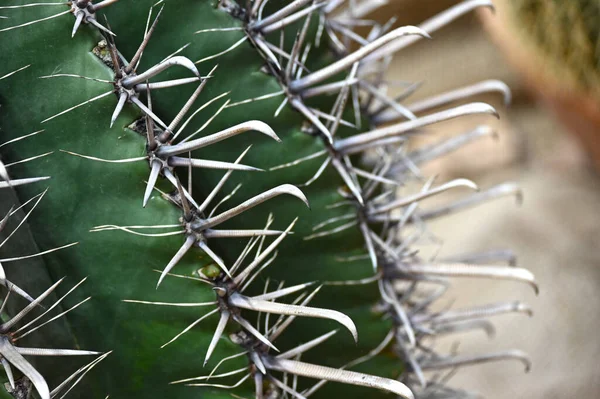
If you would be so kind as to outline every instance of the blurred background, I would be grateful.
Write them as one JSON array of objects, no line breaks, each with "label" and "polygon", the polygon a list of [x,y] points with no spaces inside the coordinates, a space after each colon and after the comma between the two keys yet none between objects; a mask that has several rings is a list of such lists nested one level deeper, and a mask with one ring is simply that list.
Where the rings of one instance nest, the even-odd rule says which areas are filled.
[{"label": "blurred background", "polygon": [[[524,201],[520,206],[511,198],[503,198],[466,212],[440,219],[429,227],[444,243],[430,245],[429,250],[443,256],[498,248],[512,248],[518,256],[518,265],[530,269],[536,276],[542,290],[537,298],[528,286],[506,282],[458,279],[446,300],[456,307],[520,299],[534,309],[534,318],[515,314],[494,317],[497,334],[491,341],[483,332],[473,332],[460,337],[459,353],[470,354],[517,348],[530,353],[534,366],[529,374],[524,374],[521,365],[513,362],[497,362],[461,369],[450,381],[449,385],[480,393],[487,398],[600,398],[600,238],[600,94],[600,0],[496,0],[496,16],[487,10],[467,16],[436,33],[431,41],[422,41],[401,52],[390,69],[389,79],[424,83],[411,100],[418,99],[488,79],[501,79],[509,85],[513,93],[512,104],[506,109],[499,95],[479,97],[474,101],[485,101],[497,107],[502,117],[495,125],[500,137],[477,141],[451,155],[426,165],[426,175],[441,173],[438,182],[457,177],[471,178],[484,189],[505,181],[517,181],[523,189]],[[448,0],[395,0],[378,11],[377,19],[384,21],[391,15],[399,15],[398,24],[416,24],[457,2]],[[462,119],[436,126],[424,140],[435,141],[467,130],[479,123],[490,123],[489,119]],[[447,348],[455,342],[438,342]]]}]

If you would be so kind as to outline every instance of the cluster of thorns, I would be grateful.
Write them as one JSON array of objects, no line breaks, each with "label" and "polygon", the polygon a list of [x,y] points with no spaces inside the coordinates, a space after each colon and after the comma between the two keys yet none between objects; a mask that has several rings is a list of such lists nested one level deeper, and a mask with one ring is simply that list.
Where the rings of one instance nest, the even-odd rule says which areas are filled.
[{"label": "cluster of thorns", "polygon": [[[426,396],[450,390],[445,384],[448,374],[437,374],[428,380],[423,373],[430,370],[453,370],[464,365],[504,359],[519,359],[529,369],[529,361],[524,353],[513,350],[480,355],[437,355],[426,339],[479,328],[494,333],[487,317],[510,312],[530,313],[530,309],[518,302],[493,304],[474,308],[433,312],[428,308],[449,288],[447,278],[458,277],[504,279],[528,283],[538,292],[532,273],[513,266],[515,256],[508,250],[463,255],[444,260],[423,260],[411,247],[427,233],[425,221],[460,211],[501,196],[521,194],[516,184],[506,183],[481,192],[470,180],[458,179],[434,187],[434,178],[425,181],[419,193],[399,197],[398,182],[422,177],[418,166],[481,138],[493,135],[491,127],[480,126],[459,136],[409,152],[407,142],[430,125],[467,115],[498,114],[489,104],[474,102],[436,112],[438,108],[484,93],[500,92],[508,104],[511,93],[503,82],[488,80],[407,105],[402,104],[420,85],[403,83],[406,89],[396,98],[388,98],[385,71],[395,53],[430,35],[458,17],[480,7],[494,7],[489,0],[466,0],[417,26],[393,28],[395,20],[380,24],[365,18],[380,2],[350,1],[352,7],[344,8],[346,0],[295,0],[271,15],[263,16],[267,0],[250,1],[246,7],[223,0],[220,7],[243,20],[240,27],[203,29],[195,33],[238,31],[244,36],[225,50],[194,62],[178,54],[185,50],[185,45],[145,72],[138,72],[140,61],[161,16],[162,7],[151,25],[147,23],[142,43],[129,62],[118,50],[111,29],[96,22],[96,11],[117,1],[106,0],[96,4],[85,0],[51,5],[68,5],[70,9],[48,18],[2,29],[6,31],[70,13],[76,17],[73,35],[84,21],[104,32],[114,72],[114,81],[67,74],[54,74],[43,78],[74,77],[97,80],[111,86],[111,90],[47,118],[44,123],[113,93],[118,101],[110,121],[111,128],[127,103],[136,106],[146,116],[146,156],[135,158],[112,160],[62,150],[76,156],[108,163],[147,162],[151,169],[143,198],[144,208],[155,190],[159,175],[167,179],[177,194],[161,193],[183,211],[180,224],[153,226],[96,225],[92,232],[118,230],[146,237],[181,235],[184,243],[160,274],[157,286],[168,276],[184,277],[171,272],[193,246],[200,249],[214,261],[197,280],[212,287],[216,300],[203,303],[162,303],[133,300],[127,302],[166,306],[215,306],[164,345],[170,344],[210,315],[221,315],[205,357],[206,365],[231,319],[243,329],[229,338],[245,350],[219,362],[209,375],[179,380],[190,385],[234,388],[253,377],[257,399],[269,397],[269,388],[299,398],[309,397],[328,381],[367,386],[390,391],[404,398],[414,397],[410,387]],[[273,343],[297,317],[329,318],[345,326],[357,341],[357,330],[351,319],[340,312],[307,306],[322,286],[309,293],[305,291],[313,282],[290,287],[280,286],[270,293],[268,279],[262,296],[247,296],[243,294],[260,273],[275,261],[277,247],[292,230],[295,220],[284,231],[270,229],[272,216],[262,229],[231,230],[219,229],[219,225],[262,203],[282,194],[293,195],[309,205],[306,197],[297,186],[282,184],[221,213],[216,210],[236,193],[239,186],[208,210],[234,171],[261,171],[240,163],[250,146],[233,162],[192,158],[192,152],[252,130],[279,141],[277,134],[262,121],[248,121],[209,135],[198,137],[223,110],[252,102],[283,97],[275,112],[276,117],[287,104],[310,121],[309,133],[320,138],[324,149],[270,169],[276,170],[323,158],[314,176],[301,186],[308,186],[318,179],[331,164],[345,185],[337,191],[343,199],[330,207],[348,207],[348,213],[320,222],[306,241],[335,234],[357,227],[364,238],[366,253],[340,258],[341,262],[365,261],[371,263],[373,274],[361,280],[326,283],[338,285],[377,284],[382,299],[377,308],[394,326],[379,345],[363,357],[336,369],[299,361],[301,355],[335,335],[335,330],[276,356],[269,352],[279,352]],[[202,77],[196,66],[230,52],[247,41],[264,57],[265,70],[277,79],[282,90],[231,104],[229,99],[197,130],[183,136],[185,129],[199,112],[230,93],[221,93],[187,116],[217,67]],[[195,83],[199,85],[174,119],[168,125],[153,111],[151,95],[155,90]],[[408,371],[401,381],[353,372],[346,369],[371,359],[390,347],[404,362]],[[192,194],[192,168],[222,169],[227,172],[200,205]],[[208,241],[217,238],[245,238],[250,241],[231,268],[210,248]],[[312,46],[318,47],[324,34],[339,60],[312,72],[309,57]],[[468,188],[478,192],[437,208],[421,210],[420,201],[457,188]],[[148,81],[174,65],[189,69],[194,77],[158,82]],[[224,362],[240,356],[248,356],[250,366],[216,375],[216,371]],[[330,112],[311,106],[313,97],[336,95]],[[45,178],[10,180],[3,164],[1,188],[37,181]],[[262,333],[242,312],[251,310],[266,317]],[[241,374],[245,375],[234,385],[212,384],[204,381]],[[357,161],[375,153],[377,160],[369,171],[353,165]],[[295,25],[300,24],[290,51],[284,49],[285,35]],[[298,388],[298,376],[321,380],[317,384],[300,392]],[[177,167],[187,168],[189,180],[185,189],[174,172]],[[366,116],[368,131],[341,137],[340,128],[361,130]],[[4,278],[4,286],[33,302],[24,292]],[[278,298],[301,293],[291,304],[277,303]],[[314,41],[308,39],[313,20],[318,20]],[[371,28],[366,38],[354,32],[356,27]],[[169,232],[147,233],[138,230],[167,228]],[[355,121],[344,120],[351,103]],[[255,256],[246,267],[242,266],[255,247]],[[285,373],[283,381],[275,376],[273,371]],[[277,237],[265,247],[266,236]],[[271,325],[270,314],[280,317]],[[278,33],[279,45],[271,44]],[[43,6],[49,3],[35,3],[26,6]],[[496,265],[500,262],[510,263],[510,267]],[[5,6],[1,10],[25,6]]]}]

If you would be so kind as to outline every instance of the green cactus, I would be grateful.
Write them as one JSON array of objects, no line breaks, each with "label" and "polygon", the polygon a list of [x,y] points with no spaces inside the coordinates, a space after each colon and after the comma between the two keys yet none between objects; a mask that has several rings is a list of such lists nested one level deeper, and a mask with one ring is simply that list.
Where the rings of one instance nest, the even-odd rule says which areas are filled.
[{"label": "green cactus", "polygon": [[[7,374],[6,394],[15,397],[34,390],[40,398],[59,397],[69,390],[72,397],[117,398],[323,397],[397,394],[402,397],[457,396],[464,394],[423,376],[423,371],[446,369],[483,360],[514,359],[529,362],[520,351],[508,351],[473,357],[428,352],[427,336],[488,326],[485,317],[504,312],[529,312],[516,302],[433,314],[429,305],[443,293],[448,278],[465,276],[510,279],[536,285],[528,270],[496,265],[513,257],[506,251],[456,256],[453,260],[422,260],[410,247],[422,235],[425,221],[504,195],[519,194],[516,185],[506,184],[472,194],[475,184],[463,178],[435,186],[433,179],[418,183],[424,188],[415,194],[397,185],[418,181],[417,166],[492,132],[484,125],[448,141],[414,151],[407,149],[408,139],[430,125],[467,114],[497,114],[487,103],[468,103],[434,113],[434,109],[484,92],[499,91],[509,99],[510,93],[502,82],[488,81],[405,106],[402,99],[387,99],[383,75],[389,56],[475,8],[491,7],[490,1],[468,0],[417,27],[393,28],[367,20],[372,3],[296,1],[226,1],[84,0],[54,4],[15,0],[0,8],[0,41],[3,58],[0,87],[3,222],[0,260],[7,274],[0,279],[10,295],[2,303],[5,324],[0,325],[0,355]],[[454,189],[464,191],[465,198],[438,208],[420,208],[420,200]],[[12,325],[31,313],[43,316],[19,330]],[[18,338],[47,319],[52,321],[21,342]],[[354,29],[366,25],[371,33],[361,38]],[[36,306],[49,295],[55,305]],[[49,360],[36,354],[63,356]],[[34,353],[29,347],[50,349]],[[224,361],[208,380],[214,367]]]}]

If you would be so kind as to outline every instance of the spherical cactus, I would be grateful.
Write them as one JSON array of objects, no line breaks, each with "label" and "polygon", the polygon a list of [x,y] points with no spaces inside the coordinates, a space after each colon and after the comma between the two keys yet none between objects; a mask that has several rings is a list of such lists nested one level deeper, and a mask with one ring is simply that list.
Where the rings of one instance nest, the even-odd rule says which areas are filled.
[{"label": "spherical cactus", "polygon": [[[507,312],[530,313],[524,304],[509,302],[466,309],[432,310],[452,279],[464,277],[515,280],[537,288],[532,273],[512,265],[511,251],[458,255],[452,259],[426,259],[412,247],[427,232],[427,221],[503,196],[521,195],[512,182],[482,190],[465,178],[440,183],[420,175],[419,166],[493,132],[485,125],[425,148],[409,148],[410,139],[444,121],[468,115],[499,115],[488,103],[468,102],[481,93],[499,92],[508,100],[511,91],[500,81],[487,81],[411,104],[407,99],[416,87],[410,85],[399,99],[387,97],[386,67],[396,52],[420,40],[434,38],[439,28],[478,8],[494,8],[489,0],[466,0],[417,26],[394,27],[393,19],[381,25],[367,16],[384,2],[331,0],[321,2],[309,0],[280,1],[88,0],[53,3],[16,0],[0,7],[0,43],[4,59],[0,92],[3,220],[1,250],[4,322],[0,327],[0,358],[7,374],[7,394],[40,396],[174,398],[376,397],[390,393],[405,398],[461,395],[428,370],[451,370],[461,365],[514,358],[529,367],[527,355],[515,350],[475,355],[437,354],[430,337],[489,327],[488,317]],[[427,199],[455,190],[462,198],[442,205],[428,206]]]}]

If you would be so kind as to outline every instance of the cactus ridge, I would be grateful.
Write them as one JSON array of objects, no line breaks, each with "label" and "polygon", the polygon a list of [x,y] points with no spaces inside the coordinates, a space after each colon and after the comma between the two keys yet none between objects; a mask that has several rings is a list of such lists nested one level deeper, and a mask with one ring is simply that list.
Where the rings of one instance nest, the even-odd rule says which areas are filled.
[{"label": "cactus ridge", "polygon": [[[510,103],[510,90],[502,81],[488,80],[408,105],[401,104],[419,85],[409,85],[400,98],[388,98],[384,74],[392,55],[474,9],[494,7],[490,1],[466,0],[417,26],[392,28],[394,20],[382,25],[366,19],[377,6],[366,0],[348,8],[343,0],[324,1],[296,0],[277,10],[265,0],[249,1],[245,6],[226,0],[217,5],[226,17],[223,26],[197,29],[198,36],[229,32],[242,36],[225,49],[196,60],[182,55],[189,43],[138,74],[143,55],[158,59],[152,47],[161,28],[159,23],[173,2],[161,1],[149,7],[142,42],[128,62],[117,47],[120,31],[97,21],[99,9],[117,9],[125,2],[83,0],[64,3],[28,3],[0,8],[28,13],[28,9],[66,5],[70,9],[0,30],[0,34],[72,13],[75,18],[72,37],[85,22],[103,39],[98,48],[113,77],[80,75],[77,71],[55,71],[42,79],[74,78],[113,87],[93,96],[43,119],[42,124],[94,107],[105,112],[111,103],[110,128],[124,118],[131,118],[130,103],[143,115],[138,121],[145,143],[142,154],[117,150],[126,157],[108,159],[104,154],[79,151],[80,146],[58,148],[63,156],[86,163],[107,164],[119,173],[130,164],[149,164],[149,175],[143,188],[142,205],[149,212],[164,211],[149,224],[99,224],[88,231],[98,237],[125,234],[168,250],[180,246],[158,275],[157,294],[167,278],[211,287],[213,294],[200,287],[202,301],[166,301],[147,290],[149,298],[134,298],[118,292],[126,306],[149,305],[160,315],[163,309],[209,309],[160,347],[179,345],[183,335],[197,329],[212,315],[220,315],[213,333],[187,351],[204,348],[204,367],[219,353],[219,361],[209,374],[180,378],[170,383],[204,388],[201,395],[220,397],[217,388],[248,395],[247,380],[252,380],[255,398],[288,396],[304,399],[318,393],[329,381],[387,391],[402,397],[460,397],[466,393],[447,387],[445,373],[426,378],[425,371],[445,371],[472,364],[502,360],[519,360],[529,370],[530,360],[516,349],[479,355],[439,355],[428,338],[482,328],[490,336],[495,330],[486,318],[505,313],[532,313],[521,303],[509,302],[455,310],[431,311],[432,305],[448,290],[448,278],[468,277],[510,280],[529,284],[538,293],[534,277],[527,269],[495,265],[499,262],[515,262],[510,250],[465,255],[443,260],[424,260],[412,247],[428,232],[424,222],[507,195],[521,197],[520,189],[510,182],[482,191],[471,180],[457,179],[435,186],[435,178],[427,179],[418,193],[399,195],[398,187],[420,175],[418,166],[495,132],[483,125],[454,138],[412,151],[408,150],[408,140],[433,124],[469,115],[499,115],[491,105],[474,102],[442,110],[436,109],[483,93],[498,92]],[[311,146],[272,158],[281,161],[270,173],[311,169],[306,164],[321,161],[314,174],[299,187],[286,183],[267,189],[224,211],[218,209],[239,191],[241,182],[228,194],[222,193],[233,172],[242,172],[239,180],[254,182],[245,176],[264,169],[240,163],[252,148],[246,143],[234,162],[196,158],[196,152],[209,147],[216,152],[253,131],[281,143],[276,126],[254,119],[223,127],[217,116],[231,108],[255,106],[276,101],[274,117],[305,121],[291,142],[311,140]],[[12,364],[29,379],[42,399],[68,393],[84,376],[110,353],[55,349],[28,349],[16,347],[11,327],[58,287],[60,280],[35,299],[7,279],[2,268],[2,285],[31,303],[1,326],[0,356],[13,390]],[[358,245],[335,251],[335,267],[341,271],[349,265],[370,265],[367,277],[348,272],[349,278],[327,278],[320,285],[311,280],[287,286],[277,273],[270,275],[279,254],[291,249],[283,241],[310,242],[358,236]],[[329,344],[337,329],[299,343],[298,337],[314,336],[310,330],[288,338],[286,332],[296,318],[326,319],[339,323],[358,341],[357,315],[364,324],[365,316],[385,334],[368,340],[360,355],[343,365],[323,365],[301,359],[309,350]],[[196,66],[215,59],[224,64],[233,53],[249,49],[259,56],[269,82],[264,93],[232,102],[227,91],[215,95],[190,114],[198,98],[220,74],[217,64],[203,77]],[[293,234],[298,217],[284,229],[275,229],[274,207],[260,225],[248,226],[247,212],[281,195],[297,197],[308,206],[312,191],[327,178],[341,182],[342,186],[316,201],[325,210],[312,217],[313,225]],[[100,355],[50,391],[45,379],[22,355]],[[308,306],[320,290],[351,293],[376,284],[375,307],[371,299],[362,299],[356,307],[370,307],[370,311],[339,311],[329,297],[326,306]],[[181,108],[162,116],[164,92],[198,84]],[[3,165],[1,188],[39,182],[48,177],[10,179],[7,167],[48,157],[52,151]],[[382,376],[347,369],[377,361],[393,353],[395,374]],[[476,193],[437,208],[420,209],[421,202],[449,191],[467,189]],[[10,213],[2,220],[2,229],[11,215],[36,201],[17,228],[24,224],[45,195],[43,191]],[[161,73],[173,77],[173,66],[189,70],[194,76],[148,82]],[[72,243],[30,255],[1,259],[4,263],[52,253],[76,244]],[[245,367],[217,373],[222,364],[245,356]],[[198,171],[226,171],[209,190],[212,177],[200,180]],[[88,302],[88,297],[41,325],[21,333],[21,337]],[[38,318],[13,333],[17,334],[60,304],[85,278]],[[192,247],[200,249],[205,260],[189,262]],[[198,125],[194,117],[212,112],[194,132],[186,133]],[[287,350],[281,353],[273,343],[280,335]],[[219,123],[216,133],[199,136],[210,125]],[[3,145],[38,135],[42,130],[7,141]],[[356,33],[356,27],[368,27],[370,32],[365,38]],[[0,77],[9,80],[28,65]],[[251,283],[264,281],[262,295]],[[276,301],[293,294],[297,296],[289,303]],[[210,380],[236,378],[229,384]],[[308,386],[299,377],[318,381]],[[296,329],[308,329],[298,320]],[[219,242],[236,241],[231,247]],[[222,339],[230,331],[228,344]]]}]

